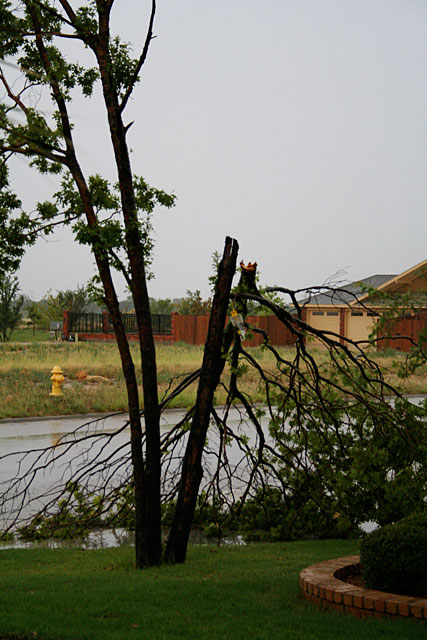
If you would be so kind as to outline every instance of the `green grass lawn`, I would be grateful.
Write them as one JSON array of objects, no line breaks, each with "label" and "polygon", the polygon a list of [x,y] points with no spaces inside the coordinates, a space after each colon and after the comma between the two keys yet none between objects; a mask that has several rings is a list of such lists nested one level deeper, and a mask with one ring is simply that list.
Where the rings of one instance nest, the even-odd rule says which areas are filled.
[{"label": "green grass lawn", "polygon": [[36,329],[34,332],[32,328],[26,328],[22,329],[17,329],[13,330],[10,338],[10,342],[42,342],[50,341],[50,331],[42,329]]},{"label": "green grass lawn", "polygon": [[171,639],[290,640],[378,640],[420,640],[426,637],[426,628],[423,623],[407,620],[358,620],[349,616],[317,610],[302,599],[299,592],[299,571],[306,566],[325,559],[358,553],[357,541],[320,541],[248,545],[244,547],[191,547],[186,564],[138,571],[133,568],[133,548],[122,548],[93,551],[57,549],[1,550],[0,595],[0,637],[23,638],[86,640],[133,639],[167,640]]}]

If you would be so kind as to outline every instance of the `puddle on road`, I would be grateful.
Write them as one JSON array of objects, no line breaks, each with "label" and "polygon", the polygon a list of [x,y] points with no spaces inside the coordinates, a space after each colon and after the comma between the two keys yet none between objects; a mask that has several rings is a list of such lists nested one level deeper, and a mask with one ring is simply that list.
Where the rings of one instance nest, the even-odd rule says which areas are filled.
[{"label": "puddle on road", "polygon": [[[66,539],[50,539],[38,541],[30,541],[21,539],[17,539],[10,541],[0,542],[0,550],[6,549],[45,548],[59,548],[82,549],[88,550],[126,546],[134,546],[134,532],[120,528],[115,529],[99,529],[91,531],[86,538]],[[190,544],[197,545],[213,545],[217,546],[234,545],[238,546],[246,544],[244,540],[243,536],[237,534],[224,536],[219,539],[215,537],[208,537],[199,530],[194,530],[190,536]]]}]

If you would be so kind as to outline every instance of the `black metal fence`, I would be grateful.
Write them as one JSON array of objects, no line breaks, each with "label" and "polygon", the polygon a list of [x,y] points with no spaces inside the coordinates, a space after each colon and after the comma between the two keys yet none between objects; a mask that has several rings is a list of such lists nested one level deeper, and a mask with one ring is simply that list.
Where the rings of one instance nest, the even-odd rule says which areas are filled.
[{"label": "black metal fence", "polygon": [[[103,313],[77,313],[69,312],[69,322],[68,327],[69,333],[103,333]],[[154,334],[167,335],[171,334],[171,314],[152,314],[151,318],[152,322],[152,329]],[[135,314],[122,313],[122,319],[124,324],[125,330],[127,334],[137,334],[138,332]],[[108,333],[114,333],[114,331],[110,316],[108,314]]]},{"label": "black metal fence", "polygon": [[151,318],[152,324],[152,329],[154,334],[165,335],[170,335],[172,330],[171,314],[152,314]]},{"label": "black metal fence", "polygon": [[69,333],[103,333],[103,317],[102,313],[80,313],[70,312],[69,315],[68,329]]}]

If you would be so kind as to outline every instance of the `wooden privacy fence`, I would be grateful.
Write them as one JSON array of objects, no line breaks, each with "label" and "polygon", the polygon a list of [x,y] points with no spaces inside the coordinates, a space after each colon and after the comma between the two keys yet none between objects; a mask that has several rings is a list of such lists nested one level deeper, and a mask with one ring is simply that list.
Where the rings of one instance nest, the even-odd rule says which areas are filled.
[{"label": "wooden privacy fence", "polygon": [[[175,319],[174,342],[184,342],[190,344],[200,345],[205,343],[208,331],[209,319],[209,315],[197,316],[186,316],[176,315]],[[264,331],[269,336],[270,344],[278,346],[291,345],[295,343],[295,335],[281,323],[276,316],[248,316],[246,319],[247,323]],[[258,346],[263,343],[264,338],[261,333],[253,332],[250,340],[245,341],[245,344],[252,346]]]},{"label": "wooden privacy fence", "polygon": [[[155,340],[166,342],[183,342],[194,345],[201,345],[205,343],[207,335],[209,322],[209,315],[195,316],[184,316],[177,313],[152,315],[152,326]],[[63,323],[63,333],[65,339],[73,339],[78,334],[78,340],[116,340],[107,311],[100,314],[74,314],[70,312],[64,312]],[[248,316],[246,319],[248,323],[266,332],[272,345],[279,346],[291,345],[295,343],[295,336],[274,316]],[[125,327],[129,340],[138,340],[136,325],[133,314],[123,314]],[[250,346],[258,346],[263,343],[263,335],[253,331],[251,339],[244,342]]]},{"label": "wooden privacy fence", "polygon": [[205,315],[197,316],[195,315],[187,316],[175,314],[174,333],[174,342],[183,342],[194,345],[200,345],[205,343],[207,335],[210,315]]},{"label": "wooden privacy fence", "polygon": [[[296,341],[296,337],[283,323],[279,321],[277,317],[273,315],[267,316],[250,316],[246,319],[248,323],[264,331],[269,337],[270,344],[280,346],[293,345]],[[253,337],[248,343],[251,346],[258,346],[264,342],[263,334],[254,332]]]},{"label": "wooden privacy fence", "polygon": [[388,348],[409,352],[414,347],[410,339],[414,340],[422,348],[427,348],[427,311],[423,311],[414,315],[408,314],[392,320],[388,321],[386,325],[378,331],[378,350],[384,350]]}]

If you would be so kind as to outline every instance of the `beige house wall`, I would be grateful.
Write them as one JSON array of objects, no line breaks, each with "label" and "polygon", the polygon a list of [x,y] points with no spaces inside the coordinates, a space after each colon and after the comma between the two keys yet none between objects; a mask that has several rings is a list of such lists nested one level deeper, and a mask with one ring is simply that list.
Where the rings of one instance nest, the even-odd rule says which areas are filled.
[{"label": "beige house wall", "polygon": [[[317,307],[314,309],[307,309],[307,321],[310,326],[323,331],[332,331],[338,334],[340,333],[340,321],[339,310],[332,307]],[[321,340],[311,338],[310,343],[316,346],[324,344]]]},{"label": "beige house wall", "polygon": [[[370,299],[368,294],[362,294],[358,299],[345,304],[329,304],[318,306],[314,303],[306,305],[307,321],[310,326],[323,331],[331,331],[354,341],[368,340],[374,325],[379,318],[374,312],[380,313],[385,310],[379,299]],[[418,297],[425,307],[425,294],[427,290],[427,259],[397,276],[393,277],[378,288],[379,291],[400,294],[412,292],[416,301]],[[323,344],[321,340],[313,339],[309,342],[317,347]],[[361,304],[365,305],[369,309],[363,308]],[[340,313],[343,320],[340,324]]]},{"label": "beige house wall", "polygon": [[345,336],[351,340],[355,341],[366,340],[368,339],[377,320],[375,315],[371,312],[369,312],[364,309],[348,309],[345,313]]}]

